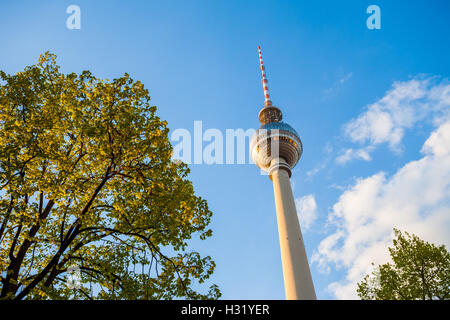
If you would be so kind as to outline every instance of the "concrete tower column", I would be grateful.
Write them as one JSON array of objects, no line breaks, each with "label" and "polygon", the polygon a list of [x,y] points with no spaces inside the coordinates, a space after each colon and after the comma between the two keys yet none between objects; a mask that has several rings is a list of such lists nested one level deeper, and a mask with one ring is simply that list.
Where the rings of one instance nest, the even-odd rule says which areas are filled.
[{"label": "concrete tower column", "polygon": [[302,236],[290,182],[290,166],[282,159],[272,159],[269,174],[273,184],[280,245],[286,300],[316,300],[316,296],[305,249]]},{"label": "concrete tower column", "polygon": [[291,170],[298,163],[303,151],[303,146],[300,138],[296,130],[282,120],[282,111],[271,103],[267,80],[260,47],[258,47],[264,94],[265,99],[264,106],[260,111],[258,117],[261,125],[252,138],[250,145],[252,158],[257,166],[268,173],[273,183],[278,228],[286,299],[291,300],[316,300],[316,296],[303,241],[290,182]]}]

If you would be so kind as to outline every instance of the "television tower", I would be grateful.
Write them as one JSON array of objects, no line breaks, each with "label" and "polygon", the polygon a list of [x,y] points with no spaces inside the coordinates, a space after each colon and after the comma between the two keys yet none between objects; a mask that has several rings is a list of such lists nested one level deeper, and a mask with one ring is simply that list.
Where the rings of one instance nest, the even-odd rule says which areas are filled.
[{"label": "television tower", "polygon": [[282,113],[280,109],[272,105],[270,98],[267,79],[261,53],[261,49],[258,45],[260,64],[265,101],[264,106],[259,113],[259,120],[261,125],[252,138],[250,146],[252,159],[259,168],[267,172],[273,183],[282,263],[286,300],[315,300],[316,296],[305,249],[290,182],[291,170],[300,159],[303,150],[302,143],[296,131],[289,125],[282,121]]}]

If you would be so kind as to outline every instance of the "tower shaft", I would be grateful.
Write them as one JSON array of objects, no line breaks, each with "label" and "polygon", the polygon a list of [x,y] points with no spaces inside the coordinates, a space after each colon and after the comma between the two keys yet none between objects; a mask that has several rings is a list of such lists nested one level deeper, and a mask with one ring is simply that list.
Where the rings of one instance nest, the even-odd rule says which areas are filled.
[{"label": "tower shaft", "polygon": [[265,103],[258,116],[261,126],[256,132],[251,141],[252,157],[257,166],[268,173],[273,183],[278,228],[286,299],[291,300],[315,300],[316,296],[298,218],[290,182],[291,170],[300,159],[303,149],[302,142],[296,131],[286,123],[282,121],[282,113],[280,109],[272,105],[268,90],[268,85],[260,47],[258,47]]},{"label": "tower shaft", "polygon": [[317,300],[308,262],[305,248],[298,219],[288,171],[283,167],[288,165],[283,159],[273,159],[271,166],[271,179],[273,183],[280,245],[286,300]]}]

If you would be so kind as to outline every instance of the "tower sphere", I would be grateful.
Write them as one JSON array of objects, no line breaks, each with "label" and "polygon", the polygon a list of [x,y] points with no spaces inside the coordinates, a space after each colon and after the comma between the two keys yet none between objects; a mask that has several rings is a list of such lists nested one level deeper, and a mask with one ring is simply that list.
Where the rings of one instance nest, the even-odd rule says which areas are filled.
[{"label": "tower sphere", "polygon": [[303,148],[302,143],[297,132],[289,124],[279,121],[281,122],[273,122],[263,123],[253,136],[250,143],[251,155],[253,160],[258,167],[263,170],[269,172],[272,160],[280,158],[284,159],[291,169],[297,164],[302,154]]}]

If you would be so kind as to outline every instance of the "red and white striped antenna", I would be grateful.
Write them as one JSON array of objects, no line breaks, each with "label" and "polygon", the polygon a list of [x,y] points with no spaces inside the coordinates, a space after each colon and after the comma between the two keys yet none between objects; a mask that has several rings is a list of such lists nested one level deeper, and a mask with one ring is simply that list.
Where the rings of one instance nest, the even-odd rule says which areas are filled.
[{"label": "red and white striped antenna", "polygon": [[268,81],[265,74],[265,68],[263,63],[261,51],[261,47],[259,45],[258,47],[260,63],[260,67],[262,74],[262,81],[264,93],[265,101],[265,106],[271,106],[272,104],[269,93],[268,86]]}]

